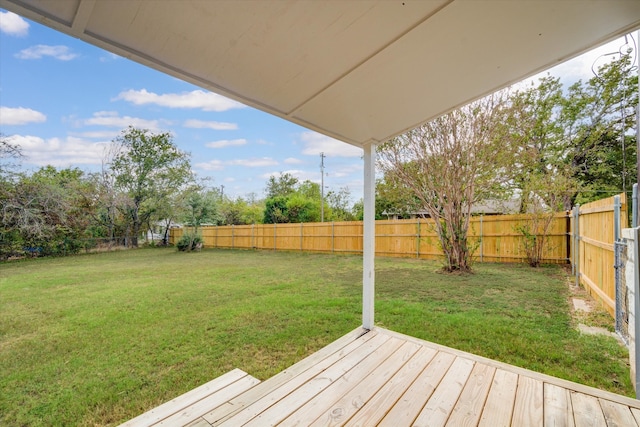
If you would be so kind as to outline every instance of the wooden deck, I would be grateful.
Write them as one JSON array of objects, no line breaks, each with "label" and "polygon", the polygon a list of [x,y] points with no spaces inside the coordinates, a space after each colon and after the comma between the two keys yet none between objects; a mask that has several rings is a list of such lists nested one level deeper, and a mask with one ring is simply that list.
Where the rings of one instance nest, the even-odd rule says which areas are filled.
[{"label": "wooden deck", "polygon": [[512,366],[379,328],[369,331],[359,328],[268,380],[261,382],[237,369],[124,424],[128,426],[144,426],[157,425],[203,427],[216,426],[410,426],[599,426],[640,427],[640,401]]}]

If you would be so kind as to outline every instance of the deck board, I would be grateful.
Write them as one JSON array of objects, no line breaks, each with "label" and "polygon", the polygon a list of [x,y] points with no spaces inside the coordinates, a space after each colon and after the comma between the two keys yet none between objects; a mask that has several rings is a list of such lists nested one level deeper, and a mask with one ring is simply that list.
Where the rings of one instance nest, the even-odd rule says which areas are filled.
[{"label": "deck board", "polygon": [[496,369],[493,367],[478,363],[474,367],[469,379],[466,384],[450,418],[448,420],[446,425],[450,427],[465,426],[474,426],[478,424],[484,408],[487,396],[488,396]]},{"label": "deck board", "polygon": [[379,328],[367,332],[360,327],[270,379],[261,382],[237,369],[128,422],[125,426],[141,426],[162,425],[198,427],[221,426],[342,426],[480,426],[497,427],[501,426],[640,427],[640,401],[506,364]]},{"label": "deck board", "polygon": [[350,419],[344,424],[351,427],[365,427],[369,425],[377,425],[386,414],[389,408],[394,406],[405,391],[430,362],[436,354],[435,350],[424,347],[421,347],[418,351],[376,394]]},{"label": "deck board", "polygon": [[518,381],[518,386],[512,420],[512,425],[518,425],[522,427],[529,427],[542,426],[544,417],[543,406],[544,384],[541,380],[522,375],[520,375]]},{"label": "deck board", "polygon": [[[235,369],[211,381],[185,393],[163,404],[144,413],[139,416],[124,423],[120,427],[147,427],[156,425],[182,411],[190,411],[188,407],[212,396],[222,396],[226,398],[234,397],[259,382],[258,380],[239,369]],[[204,408],[213,408],[216,402],[215,397],[213,401],[209,401]],[[193,420],[197,417],[192,418],[180,424],[185,425]]]},{"label": "deck board", "polygon": [[473,368],[474,364],[472,360],[457,357],[425,406],[416,419],[413,424],[416,427],[435,427],[444,426],[456,403]]},{"label": "deck board", "polygon": [[[281,399],[259,415],[242,425],[261,427],[267,425],[276,425],[290,415],[293,410],[297,410],[302,407],[310,400],[325,389],[344,377],[345,374],[355,368],[360,372],[373,366],[377,362],[376,357],[384,357],[391,351],[391,347],[383,345],[393,338],[380,334],[347,355],[337,363],[328,368],[299,387],[292,393]],[[231,426],[238,425],[237,420],[232,418],[227,424]],[[369,357],[372,353],[375,357]]]},{"label": "deck board", "polygon": [[402,425],[411,425],[414,421],[451,366],[455,359],[455,355],[440,352],[433,360],[420,374],[394,406],[390,408],[387,414],[378,425],[392,427]]},{"label": "deck board", "polygon": [[[336,386],[313,398],[316,402],[315,411],[309,413],[309,417],[290,417],[294,422],[312,419],[317,414],[316,420],[308,425],[315,427],[330,427],[342,425],[363,407],[366,402],[370,400],[375,393],[387,383],[420,348],[418,344],[403,342],[394,353],[366,375],[357,375],[354,386],[342,393]],[[333,393],[341,397],[327,409],[325,402],[329,399],[323,395],[327,393]],[[345,383],[340,383],[341,387],[346,389]],[[287,426],[288,422],[282,425]]]},{"label": "deck board", "polygon": [[606,427],[606,423],[604,415],[598,399],[595,397],[580,393],[571,393],[571,398],[574,411],[574,420],[576,427]]},{"label": "deck board", "polygon": [[481,427],[501,427],[510,425],[516,396],[518,378],[518,374],[501,369],[497,369],[495,373],[489,394],[484,406],[481,419],[479,425]]},{"label": "deck board", "polygon": [[[369,333],[362,335],[362,330],[358,330],[357,333],[348,334],[350,339],[337,341],[310,356],[297,364],[255,387],[247,393],[233,399],[229,402],[237,405],[239,409],[233,415],[233,423],[228,423],[227,419],[232,417],[217,418],[211,414],[207,414],[203,417],[214,426],[224,426],[243,425],[261,413],[288,396],[298,388],[351,353],[378,335],[377,333]],[[378,337],[382,341],[385,337]],[[316,356],[321,353],[321,357]]]}]

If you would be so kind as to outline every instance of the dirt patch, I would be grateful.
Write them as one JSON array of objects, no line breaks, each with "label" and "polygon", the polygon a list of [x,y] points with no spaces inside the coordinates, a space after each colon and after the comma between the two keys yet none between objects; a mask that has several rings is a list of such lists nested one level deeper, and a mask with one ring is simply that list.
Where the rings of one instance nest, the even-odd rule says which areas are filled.
[{"label": "dirt patch", "polygon": [[591,334],[612,336],[621,341],[620,337],[615,332],[615,327],[614,320],[599,302],[595,301],[591,295],[581,286],[576,286],[574,278],[571,274],[570,270],[567,270],[567,284],[569,291],[569,301],[571,309],[572,320],[575,328],[584,334]]}]

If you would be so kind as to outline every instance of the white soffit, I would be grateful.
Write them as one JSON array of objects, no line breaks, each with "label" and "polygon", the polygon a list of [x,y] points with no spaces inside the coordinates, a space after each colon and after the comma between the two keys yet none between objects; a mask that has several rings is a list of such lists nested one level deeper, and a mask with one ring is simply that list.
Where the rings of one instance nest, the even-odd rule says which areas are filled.
[{"label": "white soffit", "polygon": [[354,1],[341,0],[309,1],[256,0],[235,1],[204,0],[0,0],[1,7],[156,69],[356,146],[388,139],[448,111],[577,55],[589,49],[640,27],[640,0],[412,0]]}]

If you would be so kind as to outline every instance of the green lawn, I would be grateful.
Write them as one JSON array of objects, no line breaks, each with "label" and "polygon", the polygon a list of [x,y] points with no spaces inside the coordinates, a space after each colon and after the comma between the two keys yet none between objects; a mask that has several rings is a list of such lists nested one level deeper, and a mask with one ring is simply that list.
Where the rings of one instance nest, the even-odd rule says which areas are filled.
[{"label": "green lawn", "polygon": [[[185,254],[171,249],[148,249],[62,258],[28,260],[0,264],[0,425],[114,425],[237,367],[263,380],[361,325],[361,258],[356,256],[216,250]],[[445,275],[438,272],[438,263],[398,259],[378,259],[376,263],[376,323],[392,330],[633,397],[628,371],[627,353],[613,338],[582,336],[574,330],[570,317],[565,272],[558,266],[534,270],[524,265],[478,264],[474,275]]]}]

